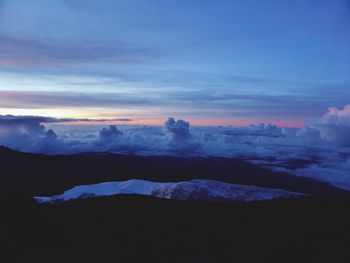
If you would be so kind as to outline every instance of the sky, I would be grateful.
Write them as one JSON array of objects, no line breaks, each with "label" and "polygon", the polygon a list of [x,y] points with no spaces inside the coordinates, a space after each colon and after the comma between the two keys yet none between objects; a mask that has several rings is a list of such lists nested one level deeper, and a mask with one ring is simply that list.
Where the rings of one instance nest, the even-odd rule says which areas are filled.
[{"label": "sky", "polygon": [[143,0],[42,0],[38,1],[16,0],[0,0],[0,115],[34,115],[60,118],[131,119],[132,124],[160,124],[170,116],[190,121],[192,125],[245,125],[262,122],[294,127],[302,126],[326,112],[329,107],[341,108],[350,103],[350,0],[265,0],[214,0]]}]

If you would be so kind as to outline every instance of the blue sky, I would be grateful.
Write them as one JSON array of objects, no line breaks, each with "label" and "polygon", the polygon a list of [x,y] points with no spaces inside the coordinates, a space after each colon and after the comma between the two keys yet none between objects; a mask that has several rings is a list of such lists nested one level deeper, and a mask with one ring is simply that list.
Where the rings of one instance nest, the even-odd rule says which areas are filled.
[{"label": "blue sky", "polygon": [[157,123],[169,116],[186,119],[195,124],[243,124],[251,122],[267,122],[290,125],[297,125],[311,120],[325,112],[327,107],[333,106],[342,107],[350,102],[350,0],[295,0],[277,1],[180,0],[176,1],[154,0],[141,1],[131,0],[47,0],[37,1],[15,0],[0,0],[0,114],[50,115],[54,117],[131,118],[137,123]]}]

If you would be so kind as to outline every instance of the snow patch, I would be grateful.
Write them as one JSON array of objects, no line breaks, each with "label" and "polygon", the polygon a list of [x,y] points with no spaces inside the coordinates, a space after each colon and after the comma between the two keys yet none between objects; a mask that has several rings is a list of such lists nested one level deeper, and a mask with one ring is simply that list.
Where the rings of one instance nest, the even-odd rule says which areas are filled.
[{"label": "snow patch", "polygon": [[277,198],[293,198],[302,196],[303,194],[284,190],[243,185],[232,184],[211,180],[200,180],[200,179],[175,183],[171,182],[164,183],[158,182],[154,182],[143,180],[134,179],[130,180],[117,182],[110,182],[88,185],[80,185],[66,191],[63,194],[50,197],[33,197],[39,203],[53,203],[99,196],[109,196],[121,194],[134,194],[152,196],[160,198],[182,200],[195,200],[218,201],[244,201],[248,202],[252,201],[267,200]]}]

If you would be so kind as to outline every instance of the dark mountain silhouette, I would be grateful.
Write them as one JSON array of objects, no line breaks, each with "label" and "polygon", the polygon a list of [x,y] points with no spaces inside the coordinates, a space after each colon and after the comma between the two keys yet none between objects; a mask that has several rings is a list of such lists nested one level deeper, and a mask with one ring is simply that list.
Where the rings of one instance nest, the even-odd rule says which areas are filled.
[{"label": "dark mountain silhouette", "polygon": [[[330,185],[303,178],[275,173],[238,160],[220,159],[195,159],[160,157],[143,157],[106,154],[87,154],[71,156],[49,156],[15,152],[1,146],[0,151],[1,182],[0,191],[1,226],[0,245],[1,250],[0,257],[1,262],[75,262],[250,262],[348,262],[350,258],[348,251],[350,240],[350,197]],[[60,193],[73,185],[115,180],[122,180],[135,177],[163,181],[178,181],[197,177],[210,178],[231,182],[271,186],[296,189],[307,191],[315,195],[295,200],[278,200],[248,203],[218,203],[166,200],[142,196],[124,195],[101,198],[93,198],[52,205],[40,205],[33,200],[32,195]]]},{"label": "dark mountain silhouette", "polygon": [[32,195],[53,195],[62,193],[66,189],[82,184],[90,184],[109,181],[122,181],[130,179],[141,179],[164,182],[175,182],[196,179],[212,179],[230,183],[275,188],[304,193],[321,194],[342,194],[346,192],[334,187],[329,184],[306,178],[280,173],[273,172],[241,160],[222,158],[192,158],[149,156],[135,156],[104,153],[90,153],[74,155],[47,155],[16,152],[4,147],[0,149],[1,183],[2,190],[11,189]]}]

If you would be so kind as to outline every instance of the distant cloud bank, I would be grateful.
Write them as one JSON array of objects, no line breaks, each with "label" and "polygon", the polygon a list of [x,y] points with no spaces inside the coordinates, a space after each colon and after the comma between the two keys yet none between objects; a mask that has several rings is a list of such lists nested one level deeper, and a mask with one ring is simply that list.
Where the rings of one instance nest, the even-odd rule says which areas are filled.
[{"label": "distant cloud bank", "polygon": [[[114,152],[130,154],[151,155],[177,155],[193,157],[204,156],[235,158],[241,158],[265,167],[302,176],[312,177],[319,180],[329,182],[338,187],[350,190],[350,104],[341,109],[332,107],[320,118],[302,128],[280,128],[274,125],[265,124],[253,125],[243,128],[226,126],[191,127],[189,122],[168,117],[163,126],[121,125],[111,125],[107,127],[100,125],[79,125],[74,123],[82,121],[86,122],[93,121],[88,119],[64,119],[36,116],[0,116],[0,144],[21,151],[52,154],[69,154],[87,152]],[[115,122],[120,121],[127,123],[129,119],[114,119]],[[73,122],[72,125],[59,125],[63,122]]]}]

